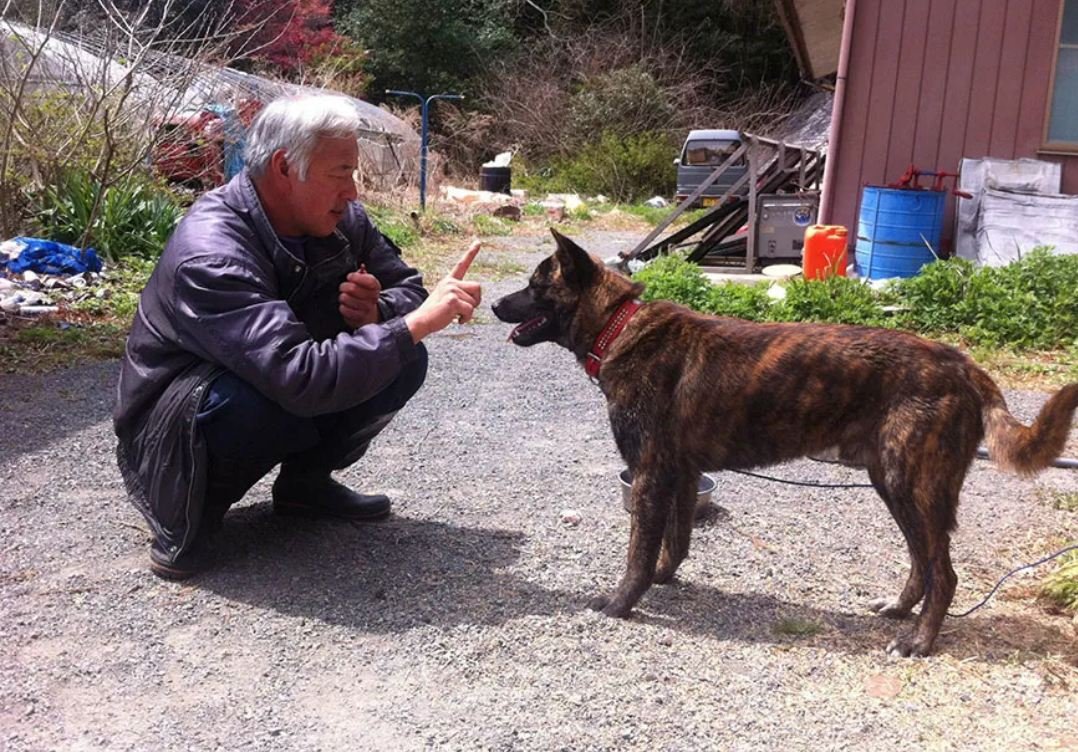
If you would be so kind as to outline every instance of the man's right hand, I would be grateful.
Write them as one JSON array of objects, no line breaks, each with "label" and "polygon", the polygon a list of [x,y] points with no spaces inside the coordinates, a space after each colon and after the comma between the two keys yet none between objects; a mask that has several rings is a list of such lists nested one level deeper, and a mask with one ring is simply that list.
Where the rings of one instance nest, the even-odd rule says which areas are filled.
[{"label": "man's right hand", "polygon": [[464,281],[464,277],[481,248],[480,241],[474,241],[450,273],[437,284],[429,296],[420,307],[405,316],[405,320],[413,339],[417,343],[429,334],[439,331],[455,321],[466,322],[471,319],[475,309],[481,302],[481,285],[477,282]]}]

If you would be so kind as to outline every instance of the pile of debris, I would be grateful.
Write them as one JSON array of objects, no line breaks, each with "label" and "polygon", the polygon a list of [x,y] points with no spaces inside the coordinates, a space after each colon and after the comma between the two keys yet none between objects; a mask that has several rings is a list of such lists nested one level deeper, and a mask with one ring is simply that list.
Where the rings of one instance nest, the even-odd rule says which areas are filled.
[{"label": "pile of debris", "polygon": [[93,249],[82,250],[59,243],[31,238],[19,237],[0,243],[0,317],[13,316],[37,316],[59,312],[59,303],[69,305],[93,297],[107,297],[107,291],[102,285],[104,278],[103,266]]}]

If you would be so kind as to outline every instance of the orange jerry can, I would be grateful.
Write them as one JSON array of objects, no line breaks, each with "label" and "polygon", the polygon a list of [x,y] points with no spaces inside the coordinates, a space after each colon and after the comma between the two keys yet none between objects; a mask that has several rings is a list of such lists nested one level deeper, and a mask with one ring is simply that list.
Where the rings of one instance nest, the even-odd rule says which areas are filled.
[{"label": "orange jerry can", "polygon": [[834,275],[845,276],[847,264],[847,228],[843,226],[827,225],[813,225],[806,228],[802,257],[803,278],[808,279],[823,279]]}]

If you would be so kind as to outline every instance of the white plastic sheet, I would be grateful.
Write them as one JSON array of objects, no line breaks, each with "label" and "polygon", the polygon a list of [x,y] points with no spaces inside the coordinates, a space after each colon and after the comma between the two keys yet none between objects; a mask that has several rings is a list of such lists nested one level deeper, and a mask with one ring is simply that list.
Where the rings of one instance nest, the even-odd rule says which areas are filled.
[{"label": "white plastic sheet", "polygon": [[1038,246],[1052,246],[1056,255],[1078,253],[1078,196],[1055,194],[1034,194],[988,189],[983,192],[976,236],[976,259],[980,264],[990,266],[1003,266],[1019,259]]},{"label": "white plastic sheet", "polygon": [[978,230],[983,196],[987,188],[1034,194],[1058,194],[1061,186],[1061,164],[1033,159],[1006,160],[991,158],[961,159],[959,190],[972,194],[972,199],[956,199],[956,214],[955,249],[957,255],[980,263],[985,263],[979,256]]}]

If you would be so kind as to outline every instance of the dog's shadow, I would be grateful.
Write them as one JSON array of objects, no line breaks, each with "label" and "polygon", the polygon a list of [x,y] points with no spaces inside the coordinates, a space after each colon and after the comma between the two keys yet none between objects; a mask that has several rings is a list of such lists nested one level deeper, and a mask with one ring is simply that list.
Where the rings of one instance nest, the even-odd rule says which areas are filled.
[{"label": "dog's shadow", "polygon": [[526,536],[518,531],[468,527],[398,516],[367,524],[274,516],[266,503],[231,510],[217,539],[218,560],[213,570],[195,580],[195,584],[229,599],[262,608],[366,631],[393,633],[424,625],[499,624],[523,615],[549,615],[584,607],[571,594],[546,589],[508,572],[519,558]]},{"label": "dog's shadow", "polygon": [[[763,643],[788,646],[808,645],[836,653],[857,654],[883,653],[893,638],[913,628],[917,614],[901,621],[872,614],[864,603],[852,603],[850,612],[823,609],[758,593],[729,593],[710,586],[677,579],[669,585],[651,587],[634,613],[632,619],[696,635],[709,635],[743,643]],[[1078,645],[1059,628],[1030,616],[994,613],[987,610],[966,618],[946,618],[933,652],[960,660],[971,659],[994,663],[1011,662],[1015,659],[1054,656],[1078,667]]]}]

